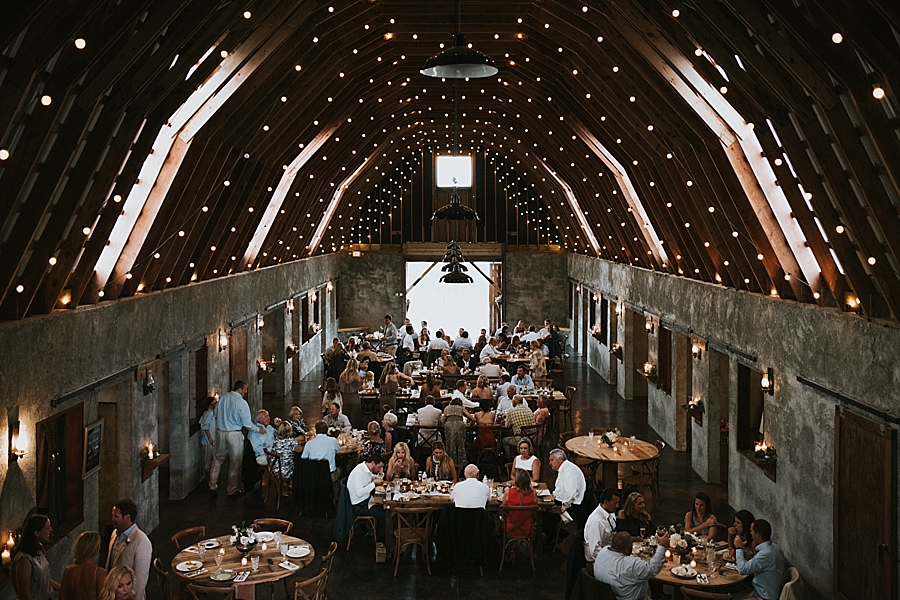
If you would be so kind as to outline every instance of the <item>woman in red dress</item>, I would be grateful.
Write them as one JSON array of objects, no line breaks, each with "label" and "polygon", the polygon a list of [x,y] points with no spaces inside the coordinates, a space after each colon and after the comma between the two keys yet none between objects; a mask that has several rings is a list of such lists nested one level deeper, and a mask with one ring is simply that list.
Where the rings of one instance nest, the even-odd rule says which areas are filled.
[{"label": "woman in red dress", "polygon": [[[531,478],[527,472],[521,469],[515,469],[513,476],[513,480],[514,486],[508,489],[503,500],[503,504],[511,506],[519,506],[534,505],[536,502],[536,495],[531,485]],[[530,533],[531,524],[530,521],[530,514],[519,512],[511,512],[505,525],[507,534],[515,530],[520,530],[524,533]]]}]

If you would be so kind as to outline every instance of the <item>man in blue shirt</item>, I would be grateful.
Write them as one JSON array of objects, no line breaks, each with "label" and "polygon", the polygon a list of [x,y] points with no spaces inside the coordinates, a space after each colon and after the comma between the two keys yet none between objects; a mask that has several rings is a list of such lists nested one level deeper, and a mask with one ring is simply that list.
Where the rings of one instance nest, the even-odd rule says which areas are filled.
[{"label": "man in blue shirt", "polygon": [[523,388],[535,388],[534,382],[530,375],[526,373],[524,365],[520,364],[517,369],[517,374],[512,378],[510,383],[516,386],[517,392],[521,392]]},{"label": "man in blue shirt", "polygon": [[257,425],[259,429],[251,429],[247,436],[255,455],[257,465],[264,466],[268,463],[264,450],[267,449],[271,451],[274,444],[276,430],[272,427],[270,415],[267,410],[263,409],[257,412]]},{"label": "man in blue shirt", "polygon": [[750,560],[745,560],[743,548],[746,543],[739,536],[735,536],[736,560],[738,572],[742,575],[753,575],[752,585],[754,589],[736,593],[733,598],[750,599],[757,598],[763,600],[779,600],[783,585],[785,561],[783,552],[780,547],[771,541],[772,528],[769,522],[761,519],[753,520],[749,529],[756,553]]},{"label": "man in blue shirt", "polygon": [[336,466],[335,458],[339,448],[339,444],[336,438],[331,437],[327,435],[328,426],[322,419],[316,423],[315,428],[316,436],[305,444],[301,457],[302,459],[315,460],[327,460],[329,464],[329,468],[331,475],[332,484],[336,487],[339,493],[339,482],[341,473],[340,468]]},{"label": "man in blue shirt", "polygon": [[216,421],[215,453],[211,468],[208,487],[210,495],[215,496],[217,492],[217,482],[221,467],[227,457],[230,463],[228,474],[228,483],[227,492],[229,496],[245,495],[239,486],[244,443],[242,429],[256,430],[260,433],[265,433],[264,429],[254,424],[251,419],[249,406],[245,399],[249,389],[248,382],[239,380],[234,383],[232,391],[221,396],[215,409]]}]

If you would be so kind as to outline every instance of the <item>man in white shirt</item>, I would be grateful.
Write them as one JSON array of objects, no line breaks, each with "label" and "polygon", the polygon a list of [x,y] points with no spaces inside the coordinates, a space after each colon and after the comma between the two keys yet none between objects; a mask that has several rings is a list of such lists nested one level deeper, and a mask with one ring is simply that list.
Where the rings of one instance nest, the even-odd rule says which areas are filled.
[{"label": "man in white shirt", "polygon": [[457,380],[456,387],[450,399],[459,398],[465,408],[478,408],[480,405],[467,398],[465,394],[468,384],[466,380],[462,378]]},{"label": "man in white shirt", "polygon": [[434,398],[429,396],[425,398],[426,405],[416,412],[416,420],[420,428],[419,432],[420,444],[430,446],[432,442],[437,440],[435,433],[435,428],[441,424],[442,411],[434,406]]},{"label": "man in white shirt", "polygon": [[383,457],[379,454],[364,455],[362,462],[351,471],[347,481],[347,488],[354,516],[365,515],[375,517],[378,525],[377,539],[384,539],[385,513],[383,506],[369,502],[376,485],[382,485],[383,481],[381,476],[384,464]]},{"label": "man in white shirt", "polygon": [[658,544],[655,553],[649,562],[639,557],[631,556],[632,548],[632,538],[628,532],[619,532],[613,538],[611,545],[600,550],[594,563],[593,571],[596,579],[610,585],[618,600],[649,600],[649,581],[661,571],[665,563],[665,551],[669,544],[668,532],[656,539]]},{"label": "man in white shirt", "polygon": [[456,484],[451,491],[451,499],[457,508],[485,508],[490,496],[490,490],[486,485],[477,479],[479,472],[477,466],[470,464],[465,467],[464,473],[465,480]]},{"label": "man in white shirt", "polygon": [[494,359],[501,355],[500,354],[496,347],[498,343],[496,337],[491,337],[488,342],[481,351],[479,357],[480,361],[484,362],[485,359]]},{"label": "man in white shirt", "polygon": [[535,331],[535,327],[531,326],[528,332],[521,336],[521,341],[529,343],[534,340],[540,339],[540,335]]},{"label": "man in white shirt", "polygon": [[601,494],[599,504],[587,519],[584,531],[584,548],[585,558],[588,563],[594,562],[601,548],[608,546],[611,542],[616,529],[616,520],[615,513],[619,506],[619,491],[615,488],[606,488]]},{"label": "man in white shirt", "polygon": [[549,319],[545,319],[544,323],[544,327],[538,332],[538,338],[536,339],[545,340],[551,336],[551,322]]},{"label": "man in white shirt", "polygon": [[551,466],[557,473],[556,486],[553,494],[554,498],[559,504],[561,512],[567,511],[574,506],[580,506],[584,497],[586,486],[586,482],[583,472],[574,464],[567,460],[565,452],[557,448],[550,453],[549,460]]},{"label": "man in white shirt", "polygon": [[443,338],[443,330],[438,330],[434,338],[429,342],[428,349],[429,351],[434,350],[441,350],[445,349],[449,350],[450,346]]},{"label": "man in white shirt", "polygon": [[495,410],[495,415],[504,415],[505,413],[513,408],[512,398],[516,395],[517,390],[515,385],[510,384],[506,386],[506,394],[500,396],[497,403],[497,407]]},{"label": "man in white shirt", "polygon": [[484,375],[490,378],[496,378],[502,376],[502,368],[497,364],[491,363],[489,358],[484,358],[481,365],[477,370],[477,374]]}]

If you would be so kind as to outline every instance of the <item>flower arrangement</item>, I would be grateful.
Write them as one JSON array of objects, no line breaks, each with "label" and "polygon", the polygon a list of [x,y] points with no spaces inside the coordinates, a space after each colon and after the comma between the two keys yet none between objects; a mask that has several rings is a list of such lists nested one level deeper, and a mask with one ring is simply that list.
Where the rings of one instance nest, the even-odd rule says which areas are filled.
[{"label": "flower arrangement", "polygon": [[754,457],[758,460],[764,461],[772,465],[777,464],[777,453],[776,448],[772,446],[767,446],[764,442],[755,444],[754,453]]},{"label": "flower arrangement", "polygon": [[338,438],[338,437],[343,431],[343,429],[339,426],[332,426],[328,428],[327,435],[331,437]]},{"label": "flower arrangement", "polygon": [[600,436],[600,441],[610,446],[612,446],[621,434],[620,430],[618,428],[614,428],[608,430]]},{"label": "flower arrangement", "polygon": [[230,540],[235,547],[241,552],[248,552],[257,544],[258,538],[253,525],[247,526],[243,521],[241,526],[232,525],[232,533]]},{"label": "flower arrangement", "polygon": [[694,548],[701,542],[697,537],[690,533],[685,531],[683,525],[674,525],[669,527],[670,536],[669,541],[669,546],[671,551],[682,556],[685,556],[691,553]]},{"label": "flower arrangement", "polygon": [[621,345],[614,343],[610,349],[610,353],[617,358],[622,360],[623,356],[623,349]]},{"label": "flower arrangement", "polygon": [[652,362],[648,361],[643,364],[643,375],[650,377],[655,377],[658,373],[658,369],[656,364]]}]

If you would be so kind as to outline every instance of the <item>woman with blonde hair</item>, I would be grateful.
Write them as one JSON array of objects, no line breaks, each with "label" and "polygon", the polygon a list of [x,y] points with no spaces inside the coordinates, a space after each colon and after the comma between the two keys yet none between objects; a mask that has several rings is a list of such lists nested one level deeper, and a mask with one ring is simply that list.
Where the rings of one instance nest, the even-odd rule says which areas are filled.
[{"label": "woman with blonde hair", "polygon": [[355,427],[359,426],[363,422],[359,393],[362,387],[363,381],[359,374],[359,366],[357,360],[352,358],[348,360],[344,371],[340,374],[338,382],[338,388],[341,393],[343,400],[342,412],[347,416],[351,424]]},{"label": "woman with blonde hair", "polygon": [[541,345],[536,339],[530,342],[531,355],[530,360],[530,370],[532,378],[546,378],[547,374],[546,359],[541,349]]},{"label": "woman with blonde hair", "polygon": [[367,429],[368,437],[363,443],[362,455],[378,454],[382,454],[386,452],[386,446],[385,441],[382,437],[382,430],[380,425],[375,421],[368,422]]},{"label": "woman with blonde hair", "polygon": [[415,479],[418,471],[416,462],[412,459],[408,445],[404,442],[398,442],[395,446],[391,457],[388,462],[386,476],[386,480],[400,479],[402,478],[411,479]]},{"label": "woman with blonde hair", "polygon": [[382,404],[387,404],[393,412],[396,408],[396,395],[400,388],[402,383],[413,384],[413,379],[397,370],[395,363],[390,362],[385,365],[379,380],[379,399]]},{"label": "woman with blonde hair", "polygon": [[111,569],[104,582],[99,598],[99,600],[135,600],[136,594],[134,587],[134,572],[130,567],[120,565]]},{"label": "woman with blonde hair", "polygon": [[85,531],[77,538],[73,548],[73,563],[65,568],[59,593],[60,600],[97,600],[101,592],[106,574],[106,570],[96,565],[96,560],[99,556],[101,537],[97,531]]},{"label": "woman with blonde hair", "polygon": [[492,400],[494,396],[494,393],[490,386],[489,379],[486,375],[479,375],[476,381],[476,385],[471,391],[471,397],[473,400],[480,399],[487,399]]}]

